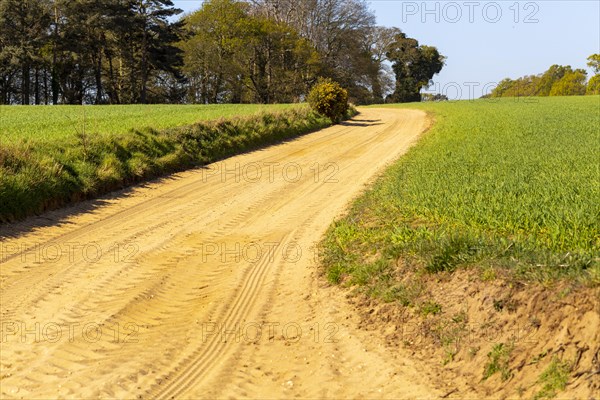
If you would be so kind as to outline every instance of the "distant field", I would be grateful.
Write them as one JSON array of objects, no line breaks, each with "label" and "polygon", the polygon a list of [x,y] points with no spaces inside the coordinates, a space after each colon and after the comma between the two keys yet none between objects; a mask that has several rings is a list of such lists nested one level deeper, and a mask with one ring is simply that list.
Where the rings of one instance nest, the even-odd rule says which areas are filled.
[{"label": "distant field", "polygon": [[332,227],[325,243],[326,265],[330,280],[337,282],[347,281],[366,285],[381,294],[394,284],[393,276],[397,258],[402,258],[419,269],[432,273],[470,266],[507,269],[524,278],[544,281],[569,276],[600,284],[600,123],[600,96],[489,100],[395,105],[389,106],[427,110],[436,120],[434,127],[408,154],[391,167],[372,189],[356,202],[349,215]]},{"label": "distant field", "polygon": [[47,139],[66,138],[75,135],[83,130],[85,120],[85,129],[87,133],[125,133],[132,129],[138,129],[150,127],[158,130],[178,126],[188,125],[198,121],[253,114],[265,111],[272,111],[288,109],[293,105],[115,105],[111,106],[0,106],[0,142],[10,142],[20,139]]}]

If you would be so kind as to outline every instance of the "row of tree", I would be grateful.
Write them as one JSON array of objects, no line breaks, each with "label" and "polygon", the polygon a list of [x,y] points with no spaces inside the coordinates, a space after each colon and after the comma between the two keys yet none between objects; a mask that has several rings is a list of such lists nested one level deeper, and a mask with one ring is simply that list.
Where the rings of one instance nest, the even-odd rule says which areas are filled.
[{"label": "row of tree", "polygon": [[588,66],[593,70],[595,75],[587,82],[587,72],[583,69],[574,69],[570,66],[553,65],[545,72],[541,74],[526,76],[513,80],[508,78],[501,81],[497,87],[491,92],[490,97],[515,97],[548,96],[595,95],[600,94],[600,54],[594,54],[588,58]]},{"label": "row of tree", "polygon": [[[232,0],[206,1],[200,10],[183,19],[188,38],[182,45],[185,60],[183,69],[189,80],[189,102],[291,102],[301,100],[319,77],[330,77],[349,90],[350,98],[357,103],[383,102],[385,94],[390,93],[389,101],[414,101],[419,99],[419,92],[443,66],[444,59],[434,47],[420,46],[416,40],[409,38],[397,28],[384,28],[375,25],[375,18],[363,0],[255,0],[251,3]],[[392,62],[393,75],[385,61]]]},{"label": "row of tree", "polygon": [[172,81],[179,78],[177,69],[181,64],[181,50],[174,45],[179,41],[180,23],[169,23],[169,18],[181,12],[169,0],[3,0],[0,3],[0,102],[7,104],[19,103],[23,104],[142,103],[153,101],[169,100]]},{"label": "row of tree", "polygon": [[274,103],[303,101],[311,86],[321,77],[330,78],[347,88],[351,101],[362,104],[389,101],[403,102],[419,100],[421,88],[428,85],[432,77],[442,69],[445,58],[433,47],[423,46],[396,28],[379,27],[365,0],[205,0],[198,11],[176,19],[181,12],[170,0],[1,0],[0,5],[0,104],[82,104],[259,102]]}]

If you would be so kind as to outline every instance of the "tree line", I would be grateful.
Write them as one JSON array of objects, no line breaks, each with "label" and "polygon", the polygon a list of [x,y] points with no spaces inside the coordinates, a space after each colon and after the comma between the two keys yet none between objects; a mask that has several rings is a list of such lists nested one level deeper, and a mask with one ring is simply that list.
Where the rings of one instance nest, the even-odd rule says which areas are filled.
[{"label": "tree line", "polygon": [[320,78],[331,78],[347,89],[351,101],[357,104],[420,101],[420,91],[443,66],[446,58],[434,47],[422,45],[399,29],[376,26],[376,21],[365,0],[206,0],[198,11],[182,16],[171,0],[0,0],[0,104],[106,104],[157,103],[282,103],[304,101],[309,90]]},{"label": "tree line", "polygon": [[507,78],[501,81],[488,97],[519,97],[542,96],[561,96],[586,95],[596,95],[600,94],[600,54],[595,54],[588,57],[588,66],[593,70],[595,75],[591,77],[589,81],[587,79],[587,72],[583,69],[574,69],[570,66],[552,65],[548,70],[541,74],[525,76],[517,79],[513,79]]}]

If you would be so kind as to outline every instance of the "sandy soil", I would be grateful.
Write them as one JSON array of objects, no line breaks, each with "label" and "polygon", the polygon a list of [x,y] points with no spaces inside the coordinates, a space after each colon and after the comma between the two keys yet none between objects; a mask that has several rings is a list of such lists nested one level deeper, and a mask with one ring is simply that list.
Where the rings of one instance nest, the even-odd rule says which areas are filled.
[{"label": "sandy soil", "polygon": [[[419,302],[427,301],[441,305],[440,313],[423,316],[418,307],[405,307],[392,303],[386,304],[363,295],[349,297],[361,317],[360,327],[378,337],[385,337],[387,348],[410,351],[411,360],[426,362],[438,380],[444,382],[444,397],[458,399],[597,399],[600,391],[600,290],[569,282],[555,282],[552,286],[531,282],[520,282],[500,269],[493,280],[481,280],[481,271],[475,268],[457,271],[451,274],[440,273],[429,276],[418,275],[399,262],[396,279],[405,282],[417,279],[423,286]],[[544,378],[552,364],[558,362],[568,366],[568,378],[563,389],[549,390],[546,385],[557,380]],[[486,378],[486,370],[491,361],[490,355],[500,343],[506,348],[506,357],[498,363],[503,369]]]},{"label": "sandy soil", "polygon": [[431,385],[427,366],[400,348],[390,351],[382,337],[358,328],[361,319],[338,290],[325,287],[317,274],[314,246],[332,221],[383,167],[406,151],[427,127],[426,115],[419,111],[366,109],[352,121],[276,146],[231,158],[203,169],[194,170],[0,229],[1,321],[0,392],[2,398],[293,398],[435,398],[445,395],[447,388]]}]

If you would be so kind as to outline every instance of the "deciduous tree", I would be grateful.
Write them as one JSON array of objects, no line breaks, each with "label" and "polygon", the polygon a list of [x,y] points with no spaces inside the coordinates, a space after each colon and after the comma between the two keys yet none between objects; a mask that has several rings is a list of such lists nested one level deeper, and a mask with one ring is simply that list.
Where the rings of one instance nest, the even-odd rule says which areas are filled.
[{"label": "deciduous tree", "polygon": [[395,90],[392,96],[393,101],[398,102],[412,102],[421,100],[420,91],[423,87],[427,87],[433,76],[441,71],[444,65],[445,57],[441,55],[435,47],[420,45],[416,39],[410,38],[403,33],[398,33],[389,47],[387,54],[388,59],[393,63],[392,66],[396,79],[396,83]]},{"label": "deciduous tree", "polygon": [[581,69],[576,70],[567,72],[559,81],[554,84],[550,93],[550,96],[561,96],[584,95],[586,92],[586,82],[587,74],[585,70]]}]

